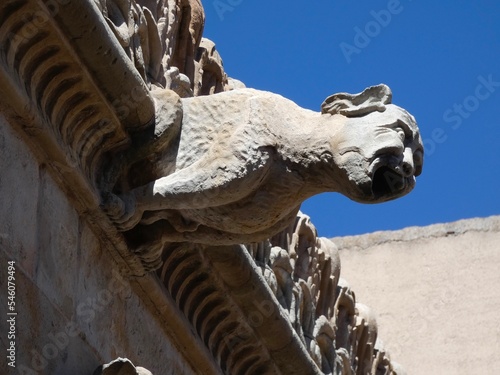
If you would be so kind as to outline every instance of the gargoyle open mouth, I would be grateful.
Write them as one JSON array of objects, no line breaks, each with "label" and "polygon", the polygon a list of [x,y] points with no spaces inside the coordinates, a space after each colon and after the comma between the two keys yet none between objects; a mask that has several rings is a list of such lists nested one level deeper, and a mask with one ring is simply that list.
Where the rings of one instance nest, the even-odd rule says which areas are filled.
[{"label": "gargoyle open mouth", "polygon": [[414,185],[415,180],[413,175],[407,177],[403,173],[400,165],[400,161],[393,157],[389,158],[376,158],[371,167],[372,184],[371,188],[375,199],[382,199],[387,200],[399,197],[411,191]]}]

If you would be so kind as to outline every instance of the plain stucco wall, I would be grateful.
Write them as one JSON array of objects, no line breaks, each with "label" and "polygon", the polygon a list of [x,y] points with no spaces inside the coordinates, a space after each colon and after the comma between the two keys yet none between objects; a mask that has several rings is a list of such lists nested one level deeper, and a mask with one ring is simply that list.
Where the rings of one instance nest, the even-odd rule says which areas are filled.
[{"label": "plain stucco wall", "polygon": [[414,227],[392,232],[379,232],[366,235],[333,239],[341,249],[342,277],[347,280],[356,294],[356,299],[373,308],[378,315],[379,335],[392,359],[400,363],[410,375],[439,374],[462,375],[498,373],[500,366],[500,215],[491,218],[465,220],[454,223],[440,224],[422,228]]}]

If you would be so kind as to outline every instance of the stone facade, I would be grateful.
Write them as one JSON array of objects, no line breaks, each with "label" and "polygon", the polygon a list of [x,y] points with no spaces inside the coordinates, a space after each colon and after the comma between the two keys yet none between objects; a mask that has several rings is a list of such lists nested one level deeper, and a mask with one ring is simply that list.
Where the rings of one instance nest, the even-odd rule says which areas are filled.
[{"label": "stone facade", "polygon": [[416,121],[408,112],[392,103],[392,91],[385,85],[372,86],[358,94],[339,93],[327,97],[319,113],[306,110],[278,95],[245,88],[240,83],[227,77],[213,42],[202,39],[204,11],[199,0],[89,0],[74,2],[51,0],[9,0],[0,5],[0,142],[1,146],[0,185],[0,260],[10,265],[9,282],[15,281],[15,296],[0,293],[1,306],[10,306],[11,320],[1,322],[16,340],[2,341],[12,354],[6,369],[28,374],[150,374],[403,374],[377,340],[377,325],[371,310],[358,302],[348,284],[340,276],[340,260],[334,243],[318,236],[309,218],[298,212],[302,200],[324,191],[338,192],[360,202],[380,203],[410,193],[423,166],[423,147]]}]

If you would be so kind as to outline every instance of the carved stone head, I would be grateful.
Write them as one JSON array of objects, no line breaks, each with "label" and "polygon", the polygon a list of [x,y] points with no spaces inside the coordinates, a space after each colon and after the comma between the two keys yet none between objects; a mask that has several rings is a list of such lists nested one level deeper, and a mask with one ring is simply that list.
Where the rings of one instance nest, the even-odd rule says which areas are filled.
[{"label": "carved stone head", "polygon": [[332,147],[335,151],[336,163],[343,173],[345,188],[342,192],[355,201],[366,203],[376,203],[398,198],[410,192],[415,184],[415,177],[421,173],[423,164],[423,145],[415,118],[403,109],[391,103],[392,93],[386,85],[379,85],[368,88],[360,94],[336,94],[327,98],[322,106],[322,113],[333,115],[334,121],[342,124],[342,130],[336,138]]}]

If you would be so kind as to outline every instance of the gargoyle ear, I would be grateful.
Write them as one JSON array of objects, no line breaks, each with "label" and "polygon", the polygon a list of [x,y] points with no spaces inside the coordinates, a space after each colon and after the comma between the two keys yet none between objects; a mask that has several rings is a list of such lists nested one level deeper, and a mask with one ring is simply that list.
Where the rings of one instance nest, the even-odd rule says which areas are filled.
[{"label": "gargoyle ear", "polygon": [[392,100],[392,93],[389,87],[383,84],[369,87],[362,92],[357,94],[339,93],[330,96],[322,103],[321,110],[322,114],[340,114],[349,117],[360,117],[375,111],[384,112],[386,104],[390,104]]}]

